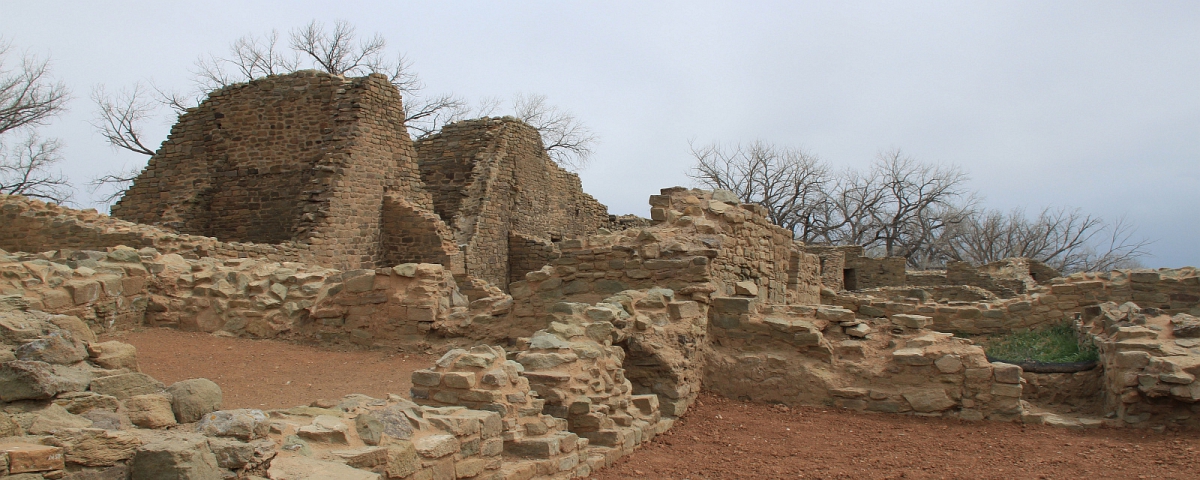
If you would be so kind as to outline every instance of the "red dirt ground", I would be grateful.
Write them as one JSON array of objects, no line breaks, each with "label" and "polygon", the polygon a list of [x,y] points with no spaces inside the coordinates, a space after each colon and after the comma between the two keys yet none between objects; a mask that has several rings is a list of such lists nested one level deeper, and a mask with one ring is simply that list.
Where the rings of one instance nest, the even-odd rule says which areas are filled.
[{"label": "red dirt ground", "polygon": [[148,329],[106,337],[102,340],[116,339],[136,346],[140,370],[168,385],[188,378],[207,378],[217,383],[223,390],[223,408],[249,408],[272,409],[308,405],[319,399],[337,400],[348,394],[359,393],[384,399],[390,392],[408,397],[412,371],[431,366],[437,357],[428,355],[405,354],[381,351],[340,351],[275,341],[220,337],[207,334],[165,329]]},{"label": "red dirt ground", "polygon": [[[1004,478],[1163,478],[1200,479],[1200,432],[1155,432],[1131,429],[1080,430],[996,422],[971,422],[881,414],[863,414],[816,407],[789,408],[745,403],[704,394],[675,428],[593,477],[600,479],[849,478]],[[219,383],[225,394],[225,408],[283,408],[360,393],[382,398],[388,393],[408,394],[410,371],[433,364],[434,356],[375,351],[337,351],[276,341],[255,341],[160,329],[151,329],[110,337],[136,345],[142,371],[168,384],[182,379],[204,377]]]}]

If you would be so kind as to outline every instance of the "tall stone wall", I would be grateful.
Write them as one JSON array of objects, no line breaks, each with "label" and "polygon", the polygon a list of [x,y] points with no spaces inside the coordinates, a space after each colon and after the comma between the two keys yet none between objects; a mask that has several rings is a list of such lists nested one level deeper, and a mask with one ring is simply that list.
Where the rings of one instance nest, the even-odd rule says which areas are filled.
[{"label": "tall stone wall", "polygon": [[438,133],[416,143],[422,179],[433,194],[433,208],[454,230],[455,238],[459,245],[465,245],[466,271],[506,289],[510,276],[509,239],[512,234],[548,242],[568,236],[590,234],[608,222],[607,208],[583,191],[578,176],[564,170],[552,161],[545,152],[538,131],[516,119],[505,117],[465,121],[446,126]]},{"label": "tall stone wall", "polygon": [[283,76],[273,76],[215,91],[203,103],[182,115],[166,140],[127,193],[112,209],[114,216],[137,223],[167,225],[183,233],[212,236],[225,241],[275,243],[296,240],[313,245],[312,253],[322,264],[338,268],[375,267],[382,255],[380,215],[385,192],[403,197],[421,208],[432,209],[432,199],[422,188],[414,154],[404,126],[404,116],[398,91],[381,75],[349,79],[308,70]]}]

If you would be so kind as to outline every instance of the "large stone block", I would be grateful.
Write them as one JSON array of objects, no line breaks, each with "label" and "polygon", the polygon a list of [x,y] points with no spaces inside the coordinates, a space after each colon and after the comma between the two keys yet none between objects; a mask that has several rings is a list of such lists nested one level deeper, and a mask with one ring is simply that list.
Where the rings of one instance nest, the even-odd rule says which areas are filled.
[{"label": "large stone block", "polygon": [[30,399],[47,399],[64,392],[77,392],[86,390],[91,380],[91,373],[84,369],[58,365],[52,365],[44,362],[15,360],[0,365],[0,400],[7,402]]},{"label": "large stone block", "polygon": [[103,395],[109,395],[122,400],[138,395],[158,393],[165,391],[165,385],[152,377],[142,373],[135,372],[96,378],[91,381],[90,390]]},{"label": "large stone block", "polygon": [[134,455],[130,467],[132,480],[159,480],[166,479],[189,480],[214,480],[222,478],[215,455],[211,452],[206,438],[202,435],[175,433],[156,438],[141,446]]},{"label": "large stone block", "polygon": [[171,407],[178,422],[183,423],[191,423],[199,421],[204,415],[220,409],[223,399],[222,391],[216,383],[204,378],[179,381],[166,389],[172,399]]}]

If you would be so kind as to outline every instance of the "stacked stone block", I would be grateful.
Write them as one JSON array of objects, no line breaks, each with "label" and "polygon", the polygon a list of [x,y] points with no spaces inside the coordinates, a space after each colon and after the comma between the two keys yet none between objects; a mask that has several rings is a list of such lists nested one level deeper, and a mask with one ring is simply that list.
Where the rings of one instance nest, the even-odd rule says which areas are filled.
[{"label": "stacked stone block", "polygon": [[497,450],[517,459],[504,464],[504,474],[520,476],[523,471],[531,475],[559,475],[563,473],[585,475],[589,470],[586,451],[588,441],[566,430],[567,421],[543,413],[545,400],[537,397],[520,363],[506,359],[504,350],[499,347],[477,346],[469,350],[452,350],[439,359],[433,368],[415,371],[412,377],[413,384],[412,397],[416,402],[433,406],[464,406],[494,413],[501,435],[486,441],[488,451]]},{"label": "stacked stone block", "polygon": [[1161,427],[1165,425],[1196,426],[1200,405],[1200,357],[1200,320],[1188,314],[1176,314],[1172,318],[1153,309],[1143,309],[1131,302],[1120,304],[1107,302],[1084,310],[1082,321],[1076,324],[1083,336],[1097,346],[1104,369],[1104,384],[1105,410],[1114,414],[1123,424]]}]

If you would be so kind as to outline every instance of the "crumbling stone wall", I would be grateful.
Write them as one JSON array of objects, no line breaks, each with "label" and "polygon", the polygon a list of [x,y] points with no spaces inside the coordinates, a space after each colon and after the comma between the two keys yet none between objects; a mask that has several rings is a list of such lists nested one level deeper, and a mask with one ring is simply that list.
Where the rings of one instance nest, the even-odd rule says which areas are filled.
[{"label": "crumbling stone wall", "polygon": [[568,236],[591,234],[609,221],[607,208],[583,191],[578,176],[562,169],[546,155],[538,131],[516,119],[505,117],[464,121],[445,126],[440,132],[418,141],[416,145],[422,178],[434,195],[433,209],[453,228],[456,242],[465,246],[465,262],[468,273],[505,289],[510,279],[510,239],[514,234],[547,242]]},{"label": "crumbling stone wall", "polygon": [[[564,240],[556,244],[562,255],[545,268],[526,274],[524,280],[509,285],[514,299],[514,328],[528,333],[546,325],[548,308],[560,301],[593,303],[626,290],[670,289],[681,298],[707,303],[711,295],[756,297],[766,302],[817,301],[819,291],[817,274],[818,256],[799,253],[788,231],[769,223],[758,206],[746,204],[736,206],[714,198],[713,192],[673,188],[651,198],[653,214],[660,218],[654,226]],[[730,194],[721,198],[737,201]]]},{"label": "crumbling stone wall", "polygon": [[0,194],[0,216],[6,228],[0,228],[0,249],[16,252],[42,252],[52,250],[92,250],[124,246],[139,248],[150,247],[162,253],[176,253],[187,258],[213,257],[222,258],[260,258],[275,261],[310,261],[312,257],[307,245],[290,242],[276,245],[221,242],[214,238],[195,235],[182,235],[157,227],[120,220],[89,210],[81,211],[18,196]]},{"label": "crumbling stone wall", "polygon": [[281,76],[272,76],[214,91],[201,105],[185,113],[129,191],[112,209],[114,216],[140,223],[168,225],[182,232],[216,237],[220,240],[277,243],[295,239],[312,245],[312,253],[320,263],[338,268],[375,267],[381,258],[380,216],[384,192],[403,197],[421,208],[432,209],[432,199],[422,188],[411,144],[403,125],[403,111],[398,91],[381,75],[351,79],[310,71]]},{"label": "crumbling stone wall", "polygon": [[823,278],[831,276],[831,280],[826,280],[826,286],[838,284],[845,290],[853,290],[906,285],[906,260],[901,257],[872,258],[865,255],[862,246],[828,246],[806,245],[803,250],[825,258],[827,263],[840,253],[842,257],[842,268],[840,272],[834,269],[834,265],[829,265],[823,272]]},{"label": "crumbling stone wall", "polygon": [[1014,365],[988,362],[982,349],[965,340],[926,330],[932,319],[917,315],[896,315],[889,319],[861,321],[850,311],[839,307],[761,305],[749,298],[717,298],[710,311],[712,346],[705,357],[705,387],[728,397],[769,402],[812,404],[830,403],[840,408],[893,413],[913,413],[970,420],[1018,418],[1021,413],[1021,369]]},{"label": "crumbling stone wall", "polygon": [[1120,304],[1105,302],[1086,309],[1076,325],[1082,336],[1097,346],[1104,369],[1102,382],[1105,409],[1123,424],[1143,426],[1173,425],[1194,427],[1200,425],[1200,419],[1196,415],[1200,408],[1200,359],[1200,319],[1183,313],[1172,316],[1154,308],[1145,309],[1132,302]]},{"label": "crumbling stone wall", "polygon": [[551,242],[538,238],[514,232],[510,232],[508,241],[509,271],[508,283],[518,282],[524,279],[527,273],[541,269],[544,265],[548,265],[561,256],[557,247]]},{"label": "crumbling stone wall", "polygon": [[466,273],[461,252],[453,241],[453,234],[437,215],[421,208],[405,199],[389,194],[384,197],[381,215],[381,225],[383,244],[382,261],[383,265],[396,265],[406,263],[434,263],[448,266],[455,274]]},{"label": "crumbling stone wall", "polygon": [[[507,313],[512,300],[497,290],[469,305],[467,297],[460,293],[449,270],[438,264],[403,264],[390,268],[341,271],[298,263],[243,258],[223,259],[208,257],[191,260],[176,254],[162,254],[150,248],[117,247],[106,251],[61,251],[50,254],[0,254],[0,295],[27,308],[75,316],[99,333],[147,325],[258,338],[286,338],[327,343],[372,346],[410,346],[435,336],[462,336],[462,329],[475,321],[486,324]],[[473,338],[504,338],[508,332],[476,327]]]}]

